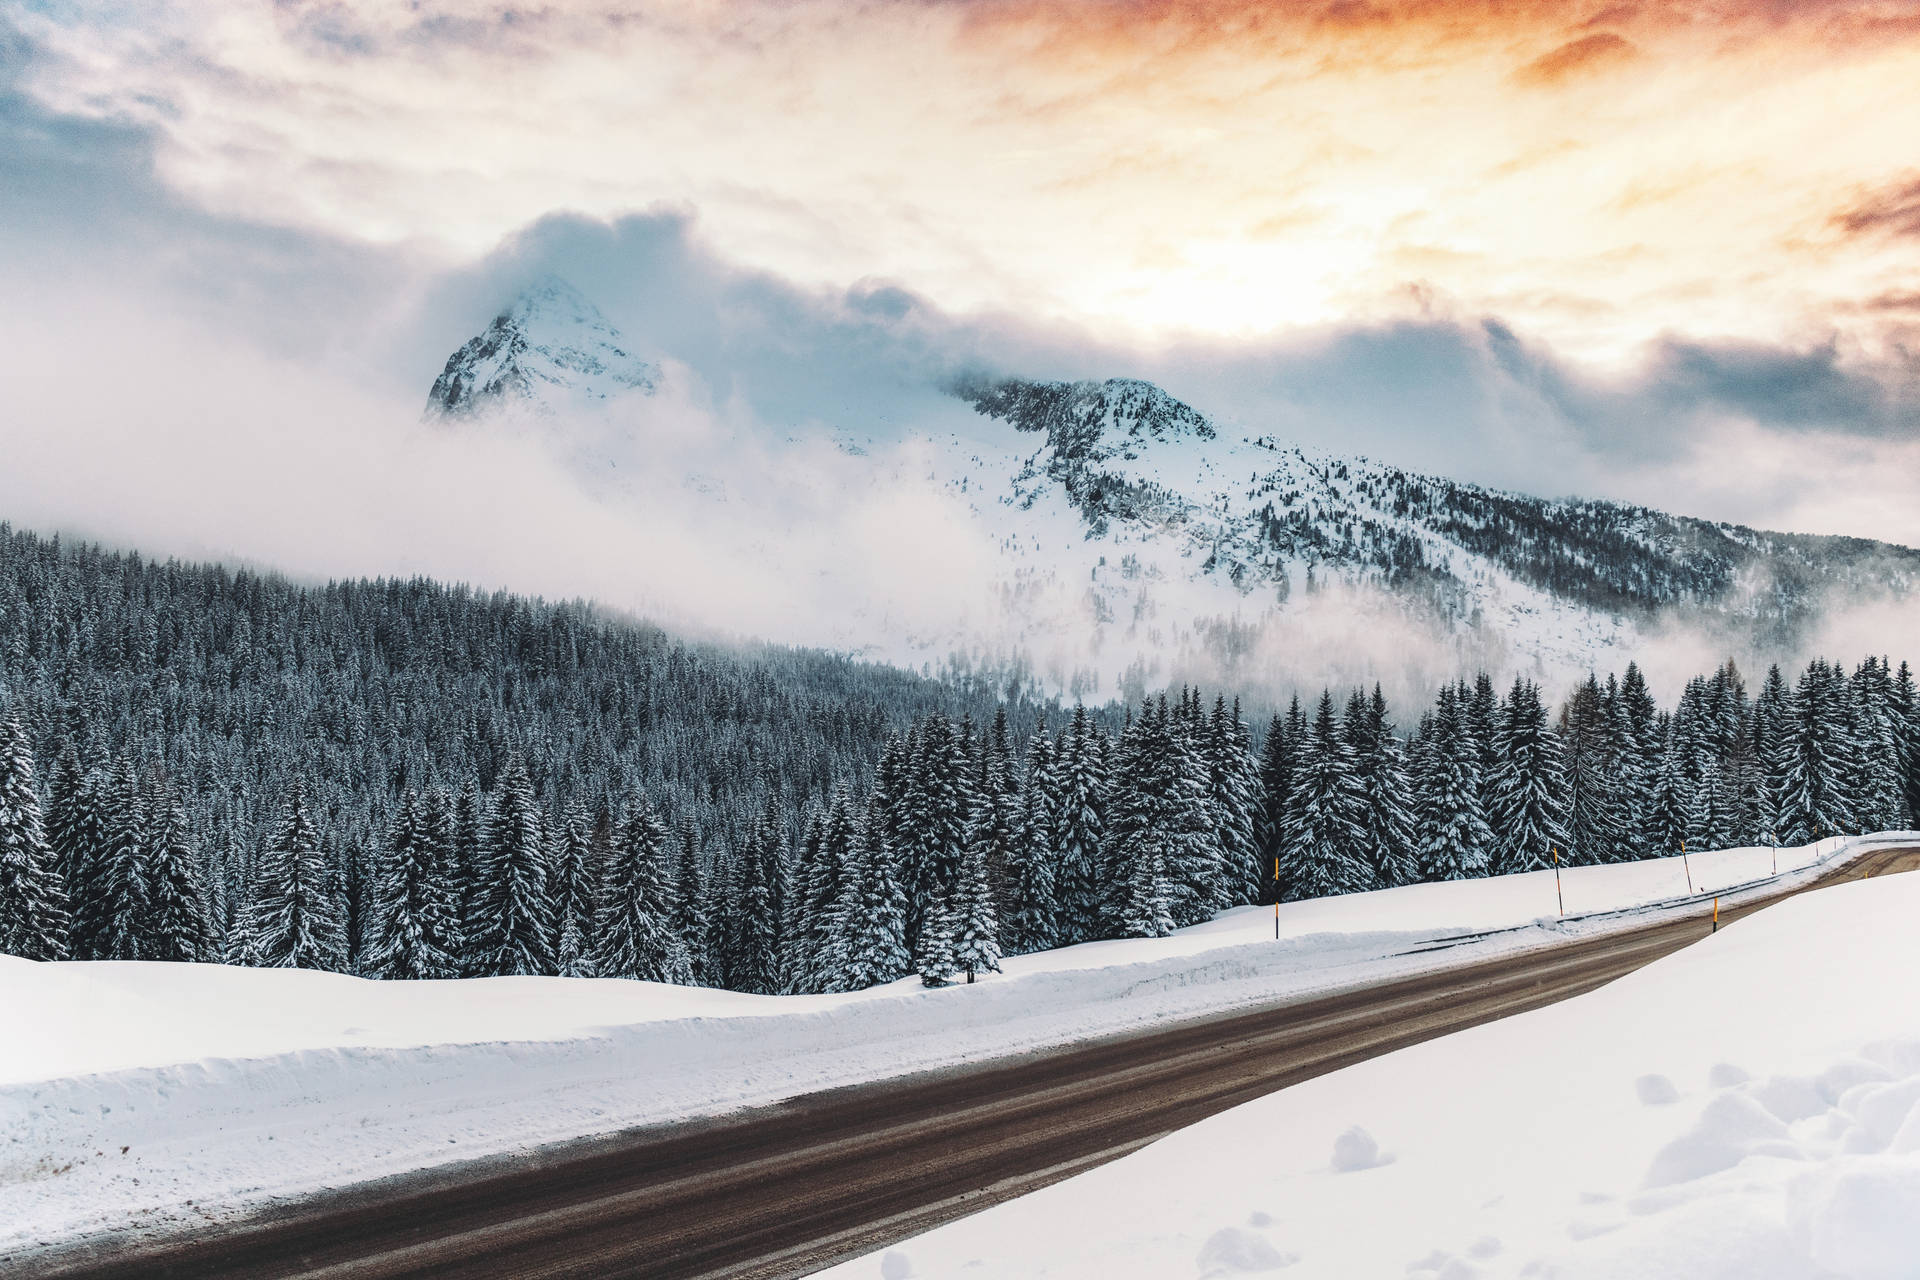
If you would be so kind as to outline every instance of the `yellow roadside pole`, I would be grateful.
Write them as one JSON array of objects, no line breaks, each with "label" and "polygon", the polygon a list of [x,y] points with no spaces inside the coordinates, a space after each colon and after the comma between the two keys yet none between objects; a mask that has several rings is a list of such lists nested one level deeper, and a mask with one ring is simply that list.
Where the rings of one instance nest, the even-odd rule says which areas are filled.
[{"label": "yellow roadside pole", "polygon": [[1716,895],[1713,901],[1712,926],[1710,932],[1717,933],[1718,917],[1718,896]]},{"label": "yellow roadside pole", "polygon": [[1564,918],[1564,898],[1561,879],[1560,866],[1560,861],[1558,857],[1557,847],[1550,846],[1552,854],[1556,880],[1556,893],[1559,905],[1559,915]]}]

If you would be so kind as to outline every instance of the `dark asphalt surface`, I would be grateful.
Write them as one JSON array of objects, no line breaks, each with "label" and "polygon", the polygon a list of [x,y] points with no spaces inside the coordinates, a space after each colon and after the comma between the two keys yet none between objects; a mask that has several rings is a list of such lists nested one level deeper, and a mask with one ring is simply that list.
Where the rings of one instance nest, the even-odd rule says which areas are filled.
[{"label": "dark asphalt surface", "polygon": [[[0,1275],[81,1280],[149,1278],[380,1277],[766,1277],[798,1275],[879,1247],[1110,1160],[1223,1109],[1358,1061],[1589,991],[1707,935],[1705,905],[1688,916],[1390,983],[947,1072],[817,1094],[720,1120],[645,1130],[379,1182],[183,1237],[99,1242],[56,1256],[0,1258]],[[1920,868],[1920,847],[1871,850],[1811,886]],[[1723,923],[1789,894],[1721,913]]]}]

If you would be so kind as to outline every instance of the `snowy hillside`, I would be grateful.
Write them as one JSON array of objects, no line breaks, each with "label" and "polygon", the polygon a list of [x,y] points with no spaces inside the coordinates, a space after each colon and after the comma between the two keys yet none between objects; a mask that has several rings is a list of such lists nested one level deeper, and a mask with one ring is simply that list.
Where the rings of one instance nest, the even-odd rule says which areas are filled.
[{"label": "snowy hillside", "polygon": [[1379,1057],[1223,1112],[1098,1169],[821,1273],[830,1280],[950,1280],[978,1276],[1114,1280],[1275,1272],[1292,1280],[1392,1277],[1423,1280],[1901,1280],[1920,1274],[1920,1014],[1910,981],[1920,962],[1920,874],[1850,882],[1787,901],[1588,995]]},{"label": "snowy hillside", "polygon": [[[1255,686],[1299,670],[1304,647],[1334,679],[1385,679],[1417,686],[1475,666],[1556,679],[1643,656],[1648,635],[1666,621],[1724,626],[1749,652],[1787,653],[1833,601],[1907,595],[1920,587],[1920,552],[1861,540],[1768,533],[1606,502],[1537,499],[1300,448],[1255,429],[1218,422],[1152,384],[1128,379],[1068,383],[973,377],[949,387],[944,409],[920,402],[878,438],[851,427],[808,427],[782,441],[714,437],[693,451],[668,411],[620,397],[659,386],[659,375],[581,295],[551,278],[518,301],[451,358],[429,401],[435,415],[469,418],[488,407],[527,408],[594,489],[654,509],[692,497],[705,505],[684,518],[702,530],[742,529],[750,547],[780,548],[795,532],[778,513],[801,492],[827,510],[854,510],[913,494],[927,538],[951,544],[955,522],[970,529],[981,582],[948,584],[979,596],[916,609],[889,575],[828,559],[786,566],[790,579],[818,577],[839,629],[830,635],[784,636],[917,665],[967,655],[1020,662],[1069,693],[1129,692],[1177,678]],[[1442,655],[1436,668],[1410,670],[1413,655]]]}]

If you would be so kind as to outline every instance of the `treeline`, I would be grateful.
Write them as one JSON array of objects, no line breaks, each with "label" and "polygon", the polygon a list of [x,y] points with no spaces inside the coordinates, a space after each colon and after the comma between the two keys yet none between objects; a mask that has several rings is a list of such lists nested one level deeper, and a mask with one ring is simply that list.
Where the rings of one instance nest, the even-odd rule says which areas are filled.
[{"label": "treeline", "polygon": [[1237,706],[1190,691],[1146,701],[1113,734],[1085,709],[1019,737],[1004,707],[984,727],[934,711],[888,739],[866,787],[847,779],[813,802],[765,786],[758,808],[729,825],[738,838],[704,839],[689,812],[664,812],[644,793],[545,795],[515,752],[489,787],[397,786],[399,799],[377,845],[346,863],[366,869],[357,907],[300,778],[279,797],[280,820],[256,856],[212,861],[195,849],[176,781],[126,758],[89,765],[68,747],[50,770],[43,817],[34,755],[17,714],[0,726],[0,949],[33,957],[200,959],[338,969],[391,979],[553,973],[704,983],[760,992],[849,990],[917,973],[930,984],[997,969],[1002,956],[1099,938],[1160,936],[1234,905],[1519,871],[1758,843],[1800,844],[1828,835],[1907,827],[1920,800],[1920,714],[1910,669],[1869,658],[1852,671],[1816,660],[1790,686],[1776,667],[1753,698],[1732,665],[1689,683],[1672,711],[1660,710],[1635,666],[1619,680],[1590,678],[1551,716],[1537,686],[1518,679],[1502,697],[1487,677],[1443,688],[1410,735],[1399,735],[1379,690],[1290,708],[1255,742]]}]

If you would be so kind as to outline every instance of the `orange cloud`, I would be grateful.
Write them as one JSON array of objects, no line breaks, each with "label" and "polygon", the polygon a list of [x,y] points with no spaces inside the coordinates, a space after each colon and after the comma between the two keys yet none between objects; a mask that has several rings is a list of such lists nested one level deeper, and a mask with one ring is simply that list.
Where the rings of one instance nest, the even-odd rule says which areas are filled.
[{"label": "orange cloud", "polygon": [[1640,52],[1631,42],[1613,32],[1601,32],[1566,43],[1526,65],[1516,73],[1516,79],[1525,84],[1544,86],[1557,85],[1574,76],[1590,72],[1634,58]]},{"label": "orange cloud", "polygon": [[1833,220],[1841,229],[1852,235],[1878,233],[1902,236],[1920,236],[1920,178],[1911,178],[1893,183],[1867,196],[1854,206],[1835,215]]}]

